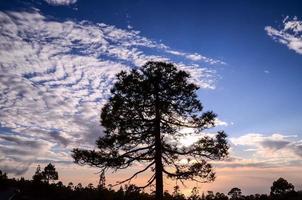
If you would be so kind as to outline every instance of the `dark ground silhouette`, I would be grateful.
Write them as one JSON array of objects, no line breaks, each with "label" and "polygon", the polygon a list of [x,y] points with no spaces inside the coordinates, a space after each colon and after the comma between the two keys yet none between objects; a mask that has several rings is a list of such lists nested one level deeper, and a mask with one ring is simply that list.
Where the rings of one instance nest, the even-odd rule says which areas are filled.
[{"label": "dark ground silhouette", "polygon": [[[61,181],[54,183],[50,183],[42,179],[38,180],[25,180],[24,178],[16,179],[15,178],[9,179],[6,174],[0,171],[0,200],[4,200],[8,199],[13,200],[85,200],[155,200],[155,195],[152,193],[150,194],[143,191],[134,185],[127,185],[117,190],[110,189],[105,187],[102,181],[98,187],[95,187],[91,184],[85,187],[80,184],[74,185],[70,182],[67,186],[63,185]],[[293,185],[289,183],[284,179],[280,178],[273,183],[271,190],[272,190],[270,195],[265,194],[245,195],[242,194],[239,188],[231,188],[228,196],[220,192],[214,193],[210,191],[206,194],[199,194],[198,188],[193,188],[190,196],[186,197],[180,192],[179,187],[175,187],[173,193],[164,192],[164,199],[167,200],[239,200],[302,200],[302,191],[295,191]]]}]

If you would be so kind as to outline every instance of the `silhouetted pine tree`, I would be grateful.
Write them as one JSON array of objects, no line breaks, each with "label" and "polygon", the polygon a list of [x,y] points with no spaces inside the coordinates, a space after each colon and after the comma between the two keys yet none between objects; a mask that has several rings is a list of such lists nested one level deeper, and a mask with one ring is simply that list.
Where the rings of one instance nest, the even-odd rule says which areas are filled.
[{"label": "silhouetted pine tree", "polygon": [[[199,88],[194,84],[189,82],[190,75],[187,72],[179,70],[172,64],[161,62],[149,62],[140,68],[134,69],[130,72],[123,71],[117,75],[117,81],[114,85],[111,91],[112,95],[108,102],[103,107],[101,115],[101,123],[105,130],[105,136],[101,137],[97,140],[98,151],[77,149],[73,149],[73,157],[76,163],[81,164],[86,164],[98,167],[105,171],[110,168],[114,170],[118,170],[128,168],[136,162],[145,163],[145,168],[135,173],[127,179],[117,183],[122,184],[128,182],[139,174],[151,169],[154,173],[142,188],[148,187],[156,180],[156,200],[162,200],[163,196],[163,173],[169,178],[181,180],[190,180],[204,182],[214,181],[215,176],[212,167],[207,161],[210,160],[218,160],[225,157],[228,153],[228,147],[226,139],[226,135],[223,131],[219,132],[215,137],[204,136],[190,146],[186,147],[182,147],[177,143],[178,139],[184,136],[182,129],[187,127],[190,131],[189,135],[193,133],[199,134],[206,129],[214,126],[216,114],[212,112],[203,112],[203,106],[197,98],[196,92]],[[177,162],[186,157],[188,162],[186,164]],[[167,170],[167,166],[175,170]]]}]

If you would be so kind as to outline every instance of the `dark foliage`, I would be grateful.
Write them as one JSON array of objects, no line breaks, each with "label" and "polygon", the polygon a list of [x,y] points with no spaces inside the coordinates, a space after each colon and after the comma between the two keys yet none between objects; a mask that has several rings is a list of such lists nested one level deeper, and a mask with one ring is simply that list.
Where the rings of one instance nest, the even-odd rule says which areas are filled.
[{"label": "dark foliage", "polygon": [[[79,183],[74,187],[73,183],[69,183],[66,187],[62,182],[52,183],[51,184],[44,181],[37,182],[33,180],[25,180],[24,178],[18,179],[9,179],[0,169],[0,200],[2,194],[9,190],[13,191],[14,197],[12,200],[84,200],[156,200],[154,194],[149,194],[142,191],[141,189],[134,185],[127,185],[117,190],[108,189],[102,186],[94,187],[91,183],[84,187]],[[166,190],[163,197],[164,200],[229,200],[228,196],[222,193],[217,192],[215,195],[211,190],[206,194],[199,195],[198,188],[193,188],[190,196],[186,198],[180,191],[179,187],[175,186],[173,194],[169,194]],[[246,196],[242,195],[237,199],[244,200],[302,200],[302,192],[289,191],[280,195],[274,195],[258,194]]]},{"label": "dark foliage", "polygon": [[233,200],[240,199],[242,195],[241,189],[240,189],[236,187],[234,188],[232,188],[228,193],[229,196],[231,196],[231,200]]},{"label": "dark foliage", "polygon": [[290,183],[286,182],[288,181],[282,178],[277,179],[279,180],[273,182],[273,184],[271,188],[271,195],[274,196],[281,196],[287,193],[293,192],[294,190],[294,186]]},{"label": "dark foliage", "polygon": [[[117,75],[117,81],[114,85],[111,91],[112,95],[108,102],[103,107],[101,115],[101,123],[105,130],[105,136],[101,137],[97,140],[98,151],[93,150],[73,149],[73,157],[76,163],[81,164],[86,164],[98,167],[104,172],[108,169],[118,170],[127,168],[137,162],[144,163],[145,168],[137,172],[125,180],[116,183],[121,184],[129,182],[139,174],[151,169],[154,173],[146,183],[147,184],[139,188],[145,188],[151,185],[156,181],[156,194],[158,200],[162,199],[163,191],[163,174],[172,179],[182,180],[191,180],[201,182],[212,182],[216,177],[209,160],[218,160],[224,158],[228,153],[228,145],[226,139],[226,135],[222,130],[214,137],[205,136],[190,146],[188,147],[180,146],[177,140],[185,134],[179,130],[183,128],[189,128],[193,131],[187,134],[195,133],[199,135],[203,131],[214,126],[216,115],[212,112],[203,112],[203,107],[197,97],[196,91],[199,89],[195,84],[189,82],[190,75],[187,72],[179,70],[172,64],[160,62],[149,62],[140,68],[134,69],[130,72],[123,71]],[[184,158],[188,160],[187,164],[180,164],[179,161]]]},{"label": "dark foliage", "polygon": [[32,178],[34,182],[40,182],[44,179],[43,172],[42,173],[41,168],[39,164],[36,169],[36,171]]},{"label": "dark foliage", "polygon": [[49,183],[49,181],[53,181],[58,180],[58,173],[55,168],[55,166],[50,163],[44,168],[44,171],[41,171],[41,168],[39,164],[34,175],[33,176],[33,181],[38,182],[44,181],[45,182]]},{"label": "dark foliage", "polygon": [[55,168],[55,166],[50,163],[44,168],[43,174],[43,178],[44,178],[46,182],[58,180],[58,173]]}]

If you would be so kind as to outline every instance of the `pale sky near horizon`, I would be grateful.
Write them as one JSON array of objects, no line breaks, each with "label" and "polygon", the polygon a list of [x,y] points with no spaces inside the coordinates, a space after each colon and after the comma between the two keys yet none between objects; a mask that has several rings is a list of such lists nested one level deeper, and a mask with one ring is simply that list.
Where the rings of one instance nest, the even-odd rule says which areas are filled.
[{"label": "pale sky near horizon", "polygon": [[[115,74],[121,70],[143,65],[148,60],[161,60],[175,63],[178,67],[191,73],[193,81],[200,86],[198,95],[206,110],[212,110],[218,114],[217,127],[213,131],[222,129],[226,131],[231,148],[229,161],[213,162],[217,172],[217,179],[214,183],[199,185],[201,191],[227,192],[233,187],[241,188],[244,194],[259,193],[268,193],[273,181],[282,177],[293,183],[297,189],[302,189],[302,77],[302,3],[298,1],[199,1],[195,0],[183,1],[158,1],[136,0],[132,1],[52,0],[39,1],[4,0],[0,1],[0,169],[12,176],[31,178],[38,163],[43,167],[50,162],[55,164],[64,183],[70,182],[87,184],[91,182],[96,184],[98,180],[97,169],[83,167],[73,164],[70,152],[74,147],[92,148],[96,139],[103,134],[99,122],[99,116],[101,108],[109,94]],[[112,183],[119,178],[128,176],[138,166],[117,174],[107,175],[107,182]],[[196,184],[188,182],[188,187],[182,189],[185,194]],[[166,189],[172,188],[176,182],[166,182]],[[185,144],[197,137],[192,137],[181,140]],[[140,184],[145,177],[137,179]]]}]

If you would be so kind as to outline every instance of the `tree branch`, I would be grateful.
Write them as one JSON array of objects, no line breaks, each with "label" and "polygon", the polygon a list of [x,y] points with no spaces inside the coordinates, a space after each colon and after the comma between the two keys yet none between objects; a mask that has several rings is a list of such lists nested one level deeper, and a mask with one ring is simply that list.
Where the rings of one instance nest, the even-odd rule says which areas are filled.
[{"label": "tree branch", "polygon": [[130,177],[120,182],[115,183],[117,184],[112,185],[113,187],[119,185],[120,185],[128,181],[129,181],[129,182],[139,174],[144,172],[148,169],[154,164],[155,164],[155,162],[151,162],[148,166],[141,170],[135,173]]}]

